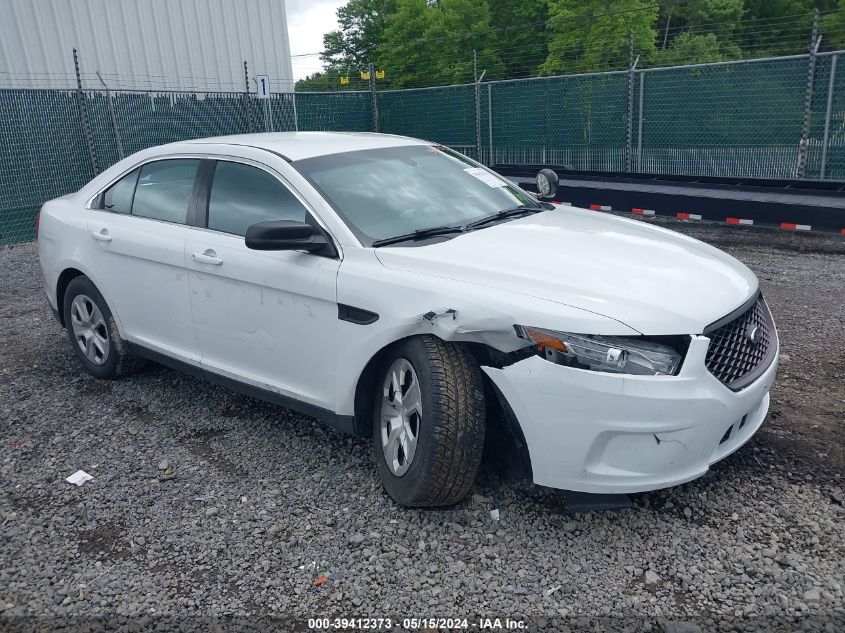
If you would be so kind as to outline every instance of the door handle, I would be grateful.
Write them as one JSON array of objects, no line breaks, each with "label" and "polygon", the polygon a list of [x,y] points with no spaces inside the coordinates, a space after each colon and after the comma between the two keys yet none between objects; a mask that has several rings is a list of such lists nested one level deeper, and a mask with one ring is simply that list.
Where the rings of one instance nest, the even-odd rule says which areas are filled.
[{"label": "door handle", "polygon": [[108,229],[104,228],[99,231],[91,231],[92,238],[98,241],[107,242],[112,242],[112,237],[108,233]]},{"label": "door handle", "polygon": [[215,251],[211,249],[207,249],[204,253],[200,253],[196,252],[192,253],[192,258],[195,262],[200,263],[214,265],[220,265],[224,261],[219,256],[218,258]]}]

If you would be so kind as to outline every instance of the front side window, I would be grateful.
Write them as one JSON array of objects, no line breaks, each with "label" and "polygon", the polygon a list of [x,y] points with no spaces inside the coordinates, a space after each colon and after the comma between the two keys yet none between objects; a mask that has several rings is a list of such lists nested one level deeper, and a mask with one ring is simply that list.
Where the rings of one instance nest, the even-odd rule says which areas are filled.
[{"label": "front side window", "polygon": [[260,222],[272,220],[292,220],[302,222],[306,220],[307,210],[287,187],[271,174],[261,169],[239,163],[220,161],[216,163],[208,204],[208,228],[236,235],[243,236],[249,226]]},{"label": "front side window", "polygon": [[514,185],[489,172],[463,156],[439,146],[416,145],[358,151],[322,156],[295,162],[293,166],[314,184],[364,243],[443,225],[461,225],[491,214],[520,206],[541,207],[534,199]]},{"label": "front side window", "polygon": [[186,223],[187,212],[196,174],[200,161],[196,159],[172,159],[147,163],[141,167],[133,199],[131,213],[137,216],[182,224]]}]

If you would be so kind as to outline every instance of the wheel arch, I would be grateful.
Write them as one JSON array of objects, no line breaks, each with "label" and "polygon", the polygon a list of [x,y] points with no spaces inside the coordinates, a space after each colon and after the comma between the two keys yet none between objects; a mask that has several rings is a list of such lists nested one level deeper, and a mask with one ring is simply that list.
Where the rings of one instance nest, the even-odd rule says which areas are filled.
[{"label": "wheel arch", "polygon": [[354,398],[354,433],[363,437],[369,437],[371,432],[370,425],[373,404],[371,396],[375,387],[379,368],[388,354],[396,347],[400,345],[405,341],[419,335],[412,335],[396,339],[384,345],[372,355],[362,370],[356,383]]},{"label": "wheel arch", "polygon": [[62,271],[58,278],[56,286],[56,297],[57,309],[59,320],[62,326],[66,327],[64,311],[64,297],[68,286],[73,279],[80,276],[84,276],[83,272],[77,268],[69,267]]},{"label": "wheel arch", "polygon": [[64,298],[67,288],[72,280],[78,277],[83,276],[87,277],[96,288],[103,298],[106,303],[118,329],[118,333],[125,339],[123,327],[118,314],[112,302],[104,291],[101,285],[97,283],[96,278],[83,268],[73,265],[64,268],[57,278],[56,289],[56,297],[57,309],[59,320],[62,326],[66,327],[64,312]]},{"label": "wheel arch", "polygon": [[[362,370],[356,384],[354,399],[354,430],[356,435],[370,437],[373,401],[371,396],[378,380],[378,369],[393,349],[410,339],[422,336],[433,336],[440,339],[446,343],[463,345],[468,349],[479,366],[499,366],[510,361],[502,359],[511,356],[483,343],[447,341],[435,333],[406,335],[385,344],[373,354]],[[511,476],[532,478],[531,459],[521,426],[507,401],[485,371],[481,371],[485,395],[486,417],[486,426],[491,438],[490,446],[494,449],[505,445],[513,449],[504,460],[500,460],[507,470],[506,474]],[[487,455],[486,457],[498,458],[501,456]],[[524,355],[520,354],[515,357],[521,359]]]}]

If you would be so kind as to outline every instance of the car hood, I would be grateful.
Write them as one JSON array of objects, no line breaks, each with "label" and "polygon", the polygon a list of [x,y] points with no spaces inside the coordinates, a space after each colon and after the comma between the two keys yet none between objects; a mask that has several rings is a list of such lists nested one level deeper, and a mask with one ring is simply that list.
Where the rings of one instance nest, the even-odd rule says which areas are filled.
[{"label": "car hood", "polygon": [[[636,221],[568,206],[505,222],[439,242],[418,246],[377,248],[375,253],[385,267],[486,286],[492,289],[536,297],[597,313],[620,321],[643,334],[696,334],[746,301],[759,288],[755,275],[738,260],[707,244],[675,232]],[[541,327],[542,323],[526,323]]]}]

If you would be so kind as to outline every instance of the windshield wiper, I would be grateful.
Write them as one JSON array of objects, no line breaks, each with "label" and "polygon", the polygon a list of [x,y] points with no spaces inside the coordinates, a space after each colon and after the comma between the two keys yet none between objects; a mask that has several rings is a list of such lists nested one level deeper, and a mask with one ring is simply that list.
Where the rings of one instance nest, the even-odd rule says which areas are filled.
[{"label": "windshield wiper", "polygon": [[515,208],[503,210],[461,226],[449,225],[418,229],[411,233],[380,239],[373,242],[371,246],[375,247],[441,235],[459,233],[495,222],[513,216],[535,213],[555,208],[551,204],[541,202],[539,207],[533,207],[521,205]]},{"label": "windshield wiper", "polygon": [[548,209],[544,206],[532,207],[522,205],[517,207],[500,211],[466,224],[464,228],[471,229],[479,227],[496,222],[503,219],[520,215],[537,213]]},{"label": "windshield wiper", "polygon": [[436,236],[457,233],[462,233],[465,227],[459,226],[438,226],[436,227],[418,229],[411,233],[380,239],[373,242],[371,246],[375,247]]}]

